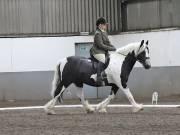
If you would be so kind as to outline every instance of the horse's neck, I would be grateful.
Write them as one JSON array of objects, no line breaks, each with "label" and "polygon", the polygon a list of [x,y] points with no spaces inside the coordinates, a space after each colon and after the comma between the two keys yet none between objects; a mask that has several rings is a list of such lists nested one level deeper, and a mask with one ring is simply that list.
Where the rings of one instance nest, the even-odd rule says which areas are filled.
[{"label": "horse's neck", "polygon": [[130,49],[126,47],[122,47],[124,48],[120,48],[118,51],[118,53],[124,55],[128,55],[128,53],[132,51],[131,47]]},{"label": "horse's neck", "polygon": [[136,50],[138,43],[131,43],[127,45],[118,49],[117,50],[116,52],[123,55],[128,55],[128,54],[133,52],[133,50],[136,54]]},{"label": "horse's neck", "polygon": [[[128,77],[129,77],[129,75],[133,68],[136,62],[135,52],[134,54],[134,52],[127,54],[127,56],[119,54],[120,53],[114,52],[114,53],[110,55],[112,55],[111,59],[113,59],[113,63],[114,63],[119,66],[121,66],[121,72],[120,70],[121,74],[122,74]],[[119,65],[120,64],[122,65]]]},{"label": "horse's neck", "polygon": [[130,73],[132,70],[136,62],[136,58],[134,52],[130,53],[125,57],[125,58],[122,65],[122,68],[126,68],[124,69],[128,72],[127,73],[131,74]]}]

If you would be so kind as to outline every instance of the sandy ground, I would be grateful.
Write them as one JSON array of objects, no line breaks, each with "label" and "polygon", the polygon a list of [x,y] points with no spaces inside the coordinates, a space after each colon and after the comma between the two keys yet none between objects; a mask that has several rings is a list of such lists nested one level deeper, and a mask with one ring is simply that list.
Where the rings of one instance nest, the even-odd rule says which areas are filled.
[{"label": "sandy ground", "polygon": [[180,108],[146,108],[141,112],[135,114],[131,112],[131,108],[108,108],[108,114],[101,114],[97,113],[91,114],[86,114],[82,108],[56,108],[56,115],[46,115],[42,109],[32,110],[27,110],[5,111],[0,111],[0,135],[180,135]]},{"label": "sandy ground", "polygon": [[[86,114],[82,108],[56,108],[56,115],[46,115],[42,109],[26,110],[16,110],[0,111],[0,135],[180,135],[180,108],[144,108],[143,112],[136,113],[132,113],[130,108],[119,108],[108,108],[108,114],[93,113],[95,114]],[[3,101],[5,102],[0,101],[0,107],[32,106],[44,105],[48,101]],[[179,104],[180,106],[179,98],[166,98],[160,100],[159,104]],[[64,104],[80,104],[79,100],[65,100]],[[128,104],[127,100],[123,101],[116,99],[110,104]],[[150,104],[150,99],[145,101],[138,99],[138,102],[146,104]],[[95,104],[101,101],[102,99],[95,100],[93,99],[89,102]]]}]

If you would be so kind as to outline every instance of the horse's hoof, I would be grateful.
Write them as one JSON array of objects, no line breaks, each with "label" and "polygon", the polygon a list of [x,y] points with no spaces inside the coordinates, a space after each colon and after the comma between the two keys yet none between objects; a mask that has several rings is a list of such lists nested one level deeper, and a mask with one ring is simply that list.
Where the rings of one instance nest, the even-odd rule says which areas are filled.
[{"label": "horse's hoof", "polygon": [[55,111],[50,109],[44,108],[46,114],[49,115],[55,115],[56,114]]},{"label": "horse's hoof", "polygon": [[46,113],[48,115],[55,115],[56,114],[54,110],[52,110]]},{"label": "horse's hoof", "polygon": [[107,113],[107,111],[104,107],[103,109],[101,109],[100,108],[99,113]]},{"label": "horse's hoof", "polygon": [[94,113],[95,111],[95,109],[94,108],[93,108],[86,109],[86,112],[89,113]]},{"label": "horse's hoof", "polygon": [[104,107],[100,104],[101,105],[97,105],[95,109],[97,112],[100,112],[98,111],[103,110]]},{"label": "horse's hoof", "polygon": [[133,107],[132,111],[135,113],[139,112],[143,110],[143,104],[139,104],[139,105]]},{"label": "horse's hoof", "polygon": [[89,114],[94,113],[94,111],[90,110],[86,110],[86,113]]}]

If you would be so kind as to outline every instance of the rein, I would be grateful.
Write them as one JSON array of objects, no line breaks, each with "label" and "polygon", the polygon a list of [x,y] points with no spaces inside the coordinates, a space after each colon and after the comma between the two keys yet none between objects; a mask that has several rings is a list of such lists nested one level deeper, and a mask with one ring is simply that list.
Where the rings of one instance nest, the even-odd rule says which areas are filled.
[{"label": "rein", "polygon": [[123,55],[124,56],[128,56],[121,53],[117,52],[119,54]]}]

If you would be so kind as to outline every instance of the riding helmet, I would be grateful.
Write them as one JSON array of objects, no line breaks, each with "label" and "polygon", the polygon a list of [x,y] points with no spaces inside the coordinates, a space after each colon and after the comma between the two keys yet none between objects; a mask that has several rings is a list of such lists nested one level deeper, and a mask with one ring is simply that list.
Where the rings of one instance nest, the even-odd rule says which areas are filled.
[{"label": "riding helmet", "polygon": [[108,24],[105,18],[103,17],[101,17],[97,19],[96,24],[97,28],[100,24]]}]

